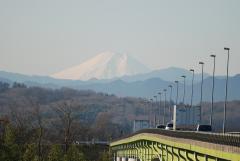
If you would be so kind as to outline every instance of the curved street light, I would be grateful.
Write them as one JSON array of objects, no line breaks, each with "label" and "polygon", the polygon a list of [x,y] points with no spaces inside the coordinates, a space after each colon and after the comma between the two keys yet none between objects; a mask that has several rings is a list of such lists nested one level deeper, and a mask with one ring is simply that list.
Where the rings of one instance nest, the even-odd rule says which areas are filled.
[{"label": "curved street light", "polygon": [[192,86],[191,99],[191,107],[192,109],[193,101],[193,89],[194,75],[194,69],[190,69],[190,70],[192,73]]},{"label": "curved street light", "polygon": [[158,91],[159,98],[159,102],[158,115],[158,122],[160,126],[160,117],[161,111],[160,113],[161,105],[161,94],[163,93],[159,92]]},{"label": "curved street light", "polygon": [[165,126],[165,116],[166,102],[166,95],[167,89],[164,89],[164,97],[165,95],[164,104],[164,112],[163,123]]},{"label": "curved street light", "polygon": [[153,126],[153,123],[151,115],[152,115],[153,103],[153,99],[150,99],[151,104],[150,109],[149,115],[150,119],[149,118],[150,124],[150,126]]},{"label": "curved street light", "polygon": [[203,89],[203,72],[204,62],[201,62],[200,60],[199,64],[201,65],[201,72],[202,70],[201,77],[202,75],[201,84],[201,89],[200,102],[200,111],[199,109],[200,112],[199,117],[200,115],[199,122],[200,123],[201,123],[202,117],[202,103]]},{"label": "curved street light", "polygon": [[148,100],[145,100],[143,101],[144,105],[144,115],[146,118],[147,114],[147,108],[146,108],[148,105]]},{"label": "curved street light", "polygon": [[[153,110],[154,116],[154,127],[156,127],[156,119],[155,106],[154,108],[154,112]],[[156,102],[155,102],[157,107],[158,107],[157,100],[157,95],[154,96]]]},{"label": "curved street light", "polygon": [[228,51],[227,54],[227,74],[226,78],[225,93],[225,99],[224,108],[224,112],[223,127],[223,133],[227,132],[226,131],[226,111],[227,105],[228,91],[228,81],[229,67],[229,54],[230,48],[225,47],[225,48],[223,49]]},{"label": "curved street light", "polygon": [[172,114],[171,110],[172,106],[171,108],[172,104],[172,90],[173,86],[171,85],[167,86],[170,88],[170,92],[169,103],[169,113],[171,121],[172,119]]},{"label": "curved street light", "polygon": [[[191,105],[190,105],[190,108],[193,108],[193,83],[194,83],[194,69],[190,69],[190,71],[192,72],[192,92],[191,92]],[[193,115],[193,123],[195,123],[195,117],[194,117],[195,113],[194,113],[194,115]],[[189,119],[190,119],[190,116],[189,116]],[[194,112],[195,110],[193,110]],[[189,115],[191,115],[189,114]]]},{"label": "curved street light", "polygon": [[[185,110],[187,111],[187,109],[185,105],[185,101],[186,89],[186,76],[184,75],[180,76],[183,78],[184,92],[183,90],[183,101],[182,101],[185,108]],[[187,113],[187,112],[186,112],[185,123],[186,125],[187,121],[187,116],[188,118]]]},{"label": "curved street light", "polygon": [[184,89],[183,94],[183,105],[185,104],[185,100],[186,86],[186,79],[185,81],[186,77],[185,75],[180,76],[183,78]]},{"label": "curved street light", "polygon": [[179,81],[175,81],[176,85],[176,106],[178,103],[178,85]]},{"label": "curved street light", "polygon": [[213,123],[213,113],[214,99],[214,95],[215,81],[215,67],[216,55],[213,55],[213,54],[209,56],[213,58],[213,74],[212,78],[213,76],[212,81],[212,96],[211,105],[210,120],[210,124],[212,127]]}]

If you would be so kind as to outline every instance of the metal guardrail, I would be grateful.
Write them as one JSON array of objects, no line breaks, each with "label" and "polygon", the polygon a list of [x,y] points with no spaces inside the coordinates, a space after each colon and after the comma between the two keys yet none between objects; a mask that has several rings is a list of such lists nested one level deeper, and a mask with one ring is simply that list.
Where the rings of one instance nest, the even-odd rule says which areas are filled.
[{"label": "metal guardrail", "polygon": [[163,135],[165,136],[178,138],[195,140],[200,141],[217,144],[224,145],[232,146],[236,147],[240,147],[240,135],[236,134],[231,134],[215,133],[190,131],[175,131],[159,129],[144,129],[119,139],[113,141],[115,141],[120,140],[126,138],[139,134],[143,133],[147,133]]},{"label": "metal guardrail", "polygon": [[85,145],[83,144],[88,145],[96,145],[94,144],[103,145],[109,145],[109,142],[107,141],[97,141],[91,140],[93,141],[74,141],[74,144],[81,144]]}]

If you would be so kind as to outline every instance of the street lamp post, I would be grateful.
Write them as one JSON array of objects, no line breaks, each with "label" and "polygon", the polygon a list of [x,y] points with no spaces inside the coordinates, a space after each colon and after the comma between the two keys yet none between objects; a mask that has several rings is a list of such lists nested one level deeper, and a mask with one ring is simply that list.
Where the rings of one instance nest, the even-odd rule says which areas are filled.
[{"label": "street lamp post", "polygon": [[158,122],[160,126],[160,115],[161,111],[160,113],[161,103],[161,94],[163,93],[159,92],[158,91],[159,98],[159,102],[158,115]]},{"label": "street lamp post", "polygon": [[179,81],[175,81],[176,85],[176,107],[178,103],[178,85]]},{"label": "street lamp post", "polygon": [[201,86],[201,90],[200,103],[200,115],[199,113],[200,118],[199,122],[201,123],[202,119],[202,103],[203,89],[203,74],[204,62],[199,62],[199,63],[201,66],[202,71],[201,76],[202,74]]},{"label": "street lamp post", "polygon": [[227,54],[227,74],[226,78],[225,93],[225,99],[224,108],[224,112],[223,127],[223,133],[227,132],[226,131],[226,113],[227,103],[228,89],[228,81],[229,67],[229,54],[230,48],[225,47],[225,48],[223,49],[228,51]]},{"label": "street lamp post", "polygon": [[157,96],[156,95],[154,96],[156,103],[157,101]]},{"label": "street lamp post", "polygon": [[213,66],[213,71],[212,86],[212,98],[211,105],[210,120],[210,124],[212,127],[213,123],[213,113],[214,99],[214,95],[215,81],[215,63],[216,55],[210,55],[210,57],[212,57],[214,61],[212,62],[214,63]]},{"label": "street lamp post", "polygon": [[184,75],[180,76],[183,78],[183,83],[184,87],[183,94],[183,99],[182,103],[183,101],[183,106],[184,106],[186,111],[185,122],[187,125],[187,116],[188,118],[187,113],[188,109],[186,108],[185,103],[186,87],[186,76]]},{"label": "street lamp post", "polygon": [[[193,108],[193,90],[194,76],[194,69],[190,69],[190,70],[192,73],[192,86],[191,99],[191,103],[190,107]],[[193,115],[193,123],[195,123],[195,116],[194,118],[195,112]],[[190,118],[190,117],[189,116],[189,118]]]},{"label": "street lamp post", "polygon": [[[154,112],[154,127],[156,127],[156,113]],[[158,103],[157,103],[157,96],[156,95],[154,97],[156,102],[155,103],[156,103],[156,105],[158,107]],[[155,110],[154,110],[155,111]]]},{"label": "street lamp post", "polygon": [[166,102],[166,95],[167,89],[164,89],[164,97],[165,95],[164,102],[164,112],[163,123],[165,126],[165,116]]},{"label": "street lamp post", "polygon": [[148,101],[146,100],[144,100],[143,104],[144,102],[144,117],[148,118],[146,117],[147,115],[147,109],[146,108],[148,104]]},{"label": "street lamp post", "polygon": [[153,124],[152,119],[151,115],[152,116],[153,103],[153,99],[150,99],[151,105],[150,109],[151,107],[151,109],[149,113],[150,113],[150,120],[149,118],[150,122],[150,126],[154,125]]},{"label": "street lamp post", "polygon": [[172,103],[172,90],[173,86],[171,85],[167,86],[170,88],[170,92],[169,103],[169,113],[171,121],[172,119],[172,114],[171,110],[172,106],[171,108],[172,104],[171,101]]},{"label": "street lamp post", "polygon": [[184,86],[183,97],[183,106],[185,104],[185,100],[186,86],[186,79],[185,81],[186,77],[185,75],[180,76],[184,79],[183,82]]}]

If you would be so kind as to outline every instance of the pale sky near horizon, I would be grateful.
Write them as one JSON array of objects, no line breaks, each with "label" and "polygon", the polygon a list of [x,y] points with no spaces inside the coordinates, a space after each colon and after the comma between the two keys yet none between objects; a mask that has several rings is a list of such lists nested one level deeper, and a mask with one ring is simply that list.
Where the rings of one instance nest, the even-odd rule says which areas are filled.
[{"label": "pale sky near horizon", "polygon": [[26,74],[43,75],[49,75],[67,68],[81,63],[99,53],[106,51],[110,51],[130,54],[144,64],[152,69],[157,69],[166,68],[172,66],[186,68],[194,68],[200,72],[200,67],[197,62],[201,60],[205,62],[205,72],[212,73],[212,59],[208,56],[215,53],[217,57],[216,71],[218,75],[224,75],[226,72],[226,61],[227,55],[223,48],[226,46],[231,48],[230,53],[230,75],[240,73],[240,0],[203,0],[199,1],[189,0],[116,0],[0,0],[0,70]]}]

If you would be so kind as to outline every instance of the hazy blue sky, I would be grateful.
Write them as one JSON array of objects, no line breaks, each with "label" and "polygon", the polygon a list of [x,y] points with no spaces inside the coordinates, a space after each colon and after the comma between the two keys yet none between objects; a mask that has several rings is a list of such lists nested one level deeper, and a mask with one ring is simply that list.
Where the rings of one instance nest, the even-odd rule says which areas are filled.
[{"label": "hazy blue sky", "polygon": [[211,53],[217,54],[217,74],[225,74],[226,60],[226,55],[222,47],[227,46],[231,48],[230,69],[231,74],[240,73],[240,0],[126,0],[48,0],[0,0],[0,70],[3,70],[28,74],[48,75],[74,65],[76,65],[93,56],[101,52],[106,51],[123,52],[128,53],[151,68],[155,69],[164,68],[171,66],[200,69],[197,61],[201,60],[206,62],[206,71],[211,73],[212,67],[212,61],[209,57]]}]

